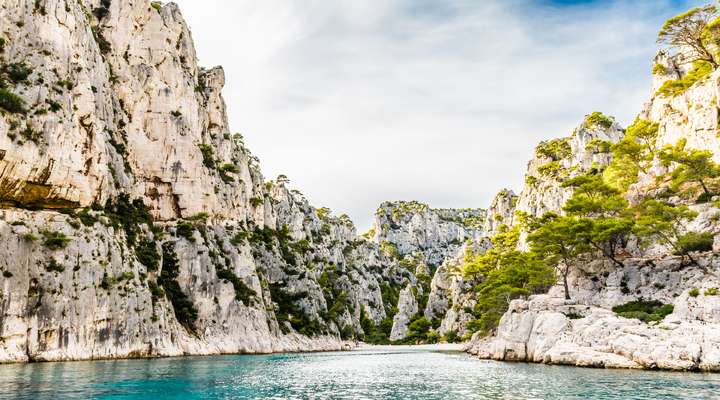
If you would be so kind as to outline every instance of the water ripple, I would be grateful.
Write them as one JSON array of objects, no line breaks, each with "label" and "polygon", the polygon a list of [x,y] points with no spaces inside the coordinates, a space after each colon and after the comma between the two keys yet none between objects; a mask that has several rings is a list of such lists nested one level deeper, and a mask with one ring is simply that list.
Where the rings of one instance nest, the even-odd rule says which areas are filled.
[{"label": "water ripple", "polygon": [[711,399],[720,397],[720,376],[711,374],[672,373],[665,372],[588,369],[528,364],[481,361],[460,353],[408,349],[327,353],[271,355],[265,356],[230,356],[35,364],[0,366],[0,399],[317,399],[411,399],[415,400],[466,399],[630,399],[646,400],[679,399]]}]

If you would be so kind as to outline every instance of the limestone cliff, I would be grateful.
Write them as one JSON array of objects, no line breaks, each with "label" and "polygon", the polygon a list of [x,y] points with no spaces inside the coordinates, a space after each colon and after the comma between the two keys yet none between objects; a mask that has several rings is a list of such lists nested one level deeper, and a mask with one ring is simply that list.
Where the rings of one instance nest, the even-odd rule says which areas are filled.
[{"label": "limestone cliff", "polygon": [[[241,136],[230,132],[221,91],[225,81],[222,68],[199,68],[191,35],[176,4],[127,0],[8,0],[0,4],[0,187],[0,271],[0,361],[65,360],[174,355],[340,349],[345,341],[362,337],[361,316],[379,324],[397,304],[384,304],[382,288],[416,285],[416,270],[376,242],[358,236],[350,219],[310,206],[299,192],[288,189],[286,177],[266,182]],[[423,248],[423,263],[437,263],[470,234],[442,223],[412,244]]]},{"label": "limestone cliff", "polygon": [[[467,349],[483,358],[575,365],[579,366],[720,371],[720,345],[717,289],[720,285],[720,261],[717,257],[720,209],[717,202],[699,202],[692,198],[675,195],[662,198],[670,204],[687,204],[697,215],[680,230],[711,233],[715,239],[713,250],[694,253],[696,264],[688,264],[669,247],[657,243],[643,248],[633,239],[622,248],[623,269],[599,259],[590,259],[577,263],[569,278],[572,301],[565,300],[561,286],[554,286],[548,294],[512,301],[494,336],[486,338],[475,337]],[[684,140],[688,149],[710,150],[718,161],[718,86],[720,71],[716,70],[693,82],[681,93],[669,94],[660,89],[665,81],[687,78],[690,68],[680,55],[672,57],[661,52],[656,59],[652,96],[638,118],[657,124],[656,149]],[[590,114],[564,147],[555,142],[542,143],[537,150],[538,155],[529,165],[526,183],[517,203],[517,210],[537,217],[548,211],[559,212],[571,193],[551,179],[564,179],[577,171],[609,164],[612,156],[605,141],[612,143],[622,138],[624,132],[613,121]],[[631,186],[626,195],[632,203],[646,194],[661,196],[664,174],[671,172],[656,156],[647,172],[640,171],[637,183]],[[636,301],[671,305],[672,312],[661,321],[648,323],[610,311],[614,307]],[[554,156],[562,148],[567,160],[555,165],[556,157],[541,157],[549,153]],[[591,119],[605,123],[602,129],[591,129]],[[551,178],[544,172],[557,171]]]}]

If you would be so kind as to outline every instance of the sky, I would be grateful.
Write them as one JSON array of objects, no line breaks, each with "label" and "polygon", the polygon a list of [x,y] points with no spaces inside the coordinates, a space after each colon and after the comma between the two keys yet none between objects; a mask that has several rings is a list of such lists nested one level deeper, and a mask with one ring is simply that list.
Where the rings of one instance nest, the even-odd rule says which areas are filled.
[{"label": "sky", "polygon": [[259,157],[266,180],[285,173],[291,180],[290,186],[303,192],[314,207],[329,206],[336,215],[347,213],[362,232],[370,227],[379,203],[390,200],[417,200],[439,208],[487,208],[495,194],[504,187],[520,192],[526,166],[538,141],[569,135],[588,112],[599,111],[615,116],[624,126],[631,122],[648,98],[657,31],[666,19],[704,1],[688,0],[311,0],[177,0],[192,31],[201,66],[223,65],[226,75],[225,97],[232,131],[241,133],[252,152]]}]

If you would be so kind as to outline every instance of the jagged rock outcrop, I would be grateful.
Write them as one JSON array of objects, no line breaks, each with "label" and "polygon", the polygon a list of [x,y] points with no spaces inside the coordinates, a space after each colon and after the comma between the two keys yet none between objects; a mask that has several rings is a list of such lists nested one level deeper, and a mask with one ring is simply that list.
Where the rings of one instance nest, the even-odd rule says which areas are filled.
[{"label": "jagged rock outcrop", "polygon": [[536,147],[535,156],[528,164],[525,180],[525,184],[516,204],[514,211],[524,212],[531,216],[538,217],[550,211],[559,212],[567,200],[571,197],[573,189],[560,186],[563,181],[588,172],[591,168],[607,166],[613,158],[610,149],[611,145],[618,142],[624,135],[624,131],[620,125],[611,118],[598,113],[587,115],[569,137],[542,142]]},{"label": "jagged rock outcrop", "polygon": [[479,209],[432,209],[427,205],[414,201],[384,202],[376,212],[376,219],[373,229],[375,233],[375,240],[379,243],[386,243],[396,248],[398,257],[403,258],[407,256],[419,256],[419,261],[428,266],[435,268],[450,256],[454,255],[462,244],[467,240],[479,237],[482,233],[482,228],[485,221],[485,210]]},{"label": "jagged rock outcrop", "polygon": [[[717,333],[720,328],[720,297],[714,294],[720,285],[718,274],[720,259],[710,256],[699,261],[703,267],[687,267],[678,270],[679,258],[673,257],[657,261],[650,267],[647,259],[627,259],[624,271],[606,267],[602,262],[591,263],[573,277],[574,297],[570,302],[564,300],[559,290],[553,290],[547,295],[535,296],[528,300],[514,300],[500,322],[497,336],[474,343],[470,351],[484,358],[596,367],[720,371],[720,337]],[[674,305],[674,312],[660,322],[647,324],[637,319],[617,316],[610,308],[640,298]],[[692,289],[698,290],[698,295],[690,295]]]},{"label": "jagged rock outcrop", "polygon": [[483,226],[486,222],[486,212],[482,209],[433,209],[421,202],[385,202],[376,211],[376,220],[372,229],[375,239],[386,252],[395,256],[401,264],[412,270],[417,278],[401,291],[397,311],[394,316],[390,340],[404,339],[408,333],[408,326],[414,318],[425,317],[432,321],[440,322],[448,308],[449,299],[460,294],[460,286],[465,286],[457,275],[458,271],[449,272],[444,263],[457,257],[463,250],[466,244],[481,240],[484,235]]}]

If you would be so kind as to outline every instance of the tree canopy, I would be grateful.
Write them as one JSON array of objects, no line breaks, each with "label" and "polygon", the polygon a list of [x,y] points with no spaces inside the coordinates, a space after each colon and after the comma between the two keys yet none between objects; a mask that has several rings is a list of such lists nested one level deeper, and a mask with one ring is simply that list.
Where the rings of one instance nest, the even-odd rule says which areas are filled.
[{"label": "tree canopy", "polygon": [[718,23],[718,8],[714,5],[709,5],[702,7],[697,7],[667,20],[658,35],[657,40],[659,44],[666,45],[681,51],[689,51],[690,61],[707,61],[714,67],[718,66],[715,50],[720,36],[720,27]]}]

